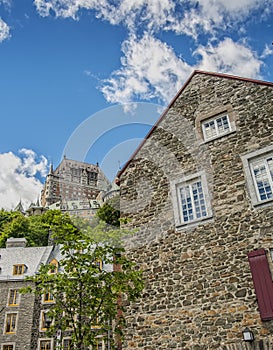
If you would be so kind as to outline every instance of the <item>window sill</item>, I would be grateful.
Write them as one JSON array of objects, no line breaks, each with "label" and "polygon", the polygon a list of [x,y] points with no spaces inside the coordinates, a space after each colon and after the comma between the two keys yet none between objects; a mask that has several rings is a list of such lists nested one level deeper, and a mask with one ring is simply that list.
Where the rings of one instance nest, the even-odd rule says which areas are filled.
[{"label": "window sill", "polygon": [[186,229],[190,229],[197,226],[208,223],[209,222],[213,221],[213,217],[214,216],[210,215],[204,218],[195,220],[185,223],[181,223],[176,225],[176,231],[181,231]]},{"label": "window sill", "polygon": [[273,197],[272,199],[268,199],[263,201],[258,201],[260,202],[256,201],[254,201],[256,202],[252,201],[253,207],[258,209],[261,208],[268,207],[273,205]]},{"label": "window sill", "polygon": [[220,135],[218,135],[214,137],[207,140],[205,140],[204,141],[204,138],[202,143],[204,144],[220,139],[236,132],[236,130],[232,130],[230,131]]}]

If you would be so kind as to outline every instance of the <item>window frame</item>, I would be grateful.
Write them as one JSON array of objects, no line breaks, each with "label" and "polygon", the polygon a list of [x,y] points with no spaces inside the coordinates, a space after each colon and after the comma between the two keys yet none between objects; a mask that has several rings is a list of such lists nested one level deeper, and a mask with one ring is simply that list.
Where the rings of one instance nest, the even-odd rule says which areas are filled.
[{"label": "window frame", "polygon": [[[15,307],[19,306],[20,302],[20,298],[21,294],[20,294],[18,289],[12,288],[10,288],[8,292],[8,296],[7,305],[9,307]],[[15,296],[13,296],[12,300],[16,302],[17,303],[13,303],[9,302],[11,301],[11,292],[15,292]]]},{"label": "window frame", "polygon": [[[13,276],[21,276],[26,272],[27,268],[25,264],[14,264],[13,267]],[[22,269],[21,271],[20,269],[21,267]],[[19,270],[18,272],[17,269],[19,269]]]},{"label": "window frame", "polygon": [[9,343],[2,343],[1,346],[1,350],[5,350],[5,348],[3,347],[8,346],[12,346],[12,349],[6,349],[9,350],[14,350],[15,348],[15,344],[13,341],[12,343],[8,342]]},{"label": "window frame", "polygon": [[[46,332],[48,329],[45,325],[44,315],[50,311],[50,309],[43,309],[45,310],[41,310],[40,313],[39,327],[39,331],[42,332]],[[51,320],[51,324],[55,323],[54,322],[54,320]]]},{"label": "window frame", "polygon": [[[254,172],[253,167],[253,163],[257,162],[261,159],[265,163],[267,158],[272,157],[273,159],[273,145],[271,145],[252,152],[241,156],[241,157],[246,178],[246,184],[251,202],[254,207],[261,207],[269,205],[272,205],[273,201],[273,196],[272,194],[272,198],[261,199]],[[273,194],[273,179],[268,178],[271,185],[271,190]],[[267,175],[271,175],[268,172]]]},{"label": "window frame", "polygon": [[57,274],[59,270],[59,264],[58,259],[57,261],[54,257],[50,262],[49,265],[53,266],[52,267],[48,272],[50,274]]},{"label": "window frame", "polygon": [[[206,175],[204,171],[200,171],[190,175],[182,177],[171,182],[170,186],[171,190],[171,195],[173,204],[175,224],[176,228],[183,227],[187,225],[190,225],[202,222],[211,218],[212,214],[211,204]],[[206,216],[196,217],[194,219],[185,221],[183,217],[181,197],[180,193],[180,189],[184,187],[189,184],[194,184],[199,180],[201,183],[203,196],[205,204],[206,212]]]},{"label": "window frame", "polygon": [[[18,316],[18,312],[6,312],[5,316],[4,329],[4,334],[16,334],[17,330]],[[10,317],[14,316],[15,318],[15,322],[14,331],[7,331],[7,323],[9,315]],[[13,317],[12,319],[11,317],[11,321],[10,324],[12,324]]]},{"label": "window frame", "polygon": [[92,346],[91,349],[94,350],[104,350],[106,349],[106,345],[104,339],[100,337],[98,337],[96,338],[96,342],[95,346]]},{"label": "window frame", "polygon": [[[226,113],[222,113],[220,114],[207,119],[202,120],[201,123],[202,130],[203,136],[205,142],[213,140],[219,138],[232,132],[232,125],[230,121],[229,115],[226,111]],[[205,126],[206,123],[210,123],[213,122],[216,135],[209,137],[207,136]],[[225,116],[227,119],[228,129],[227,129],[222,132],[220,130],[217,121],[224,118]]]},{"label": "window frame", "polygon": [[[42,303],[45,304],[51,304],[55,303],[55,300],[53,294],[50,292],[46,292],[48,293],[44,293],[42,297]],[[46,295],[52,296],[51,297],[51,299],[47,298],[46,299]]]},{"label": "window frame", "polygon": [[44,342],[50,342],[50,346],[49,350],[52,350],[53,348],[53,338],[40,338],[39,341],[38,345],[38,349],[36,350],[42,350],[41,347],[41,343]]},{"label": "window frame", "polygon": [[[70,350],[70,347],[72,350],[71,345],[71,338],[69,337],[64,337],[62,340],[62,349],[65,350]],[[68,348],[65,348],[65,341],[69,341],[70,343]]]}]

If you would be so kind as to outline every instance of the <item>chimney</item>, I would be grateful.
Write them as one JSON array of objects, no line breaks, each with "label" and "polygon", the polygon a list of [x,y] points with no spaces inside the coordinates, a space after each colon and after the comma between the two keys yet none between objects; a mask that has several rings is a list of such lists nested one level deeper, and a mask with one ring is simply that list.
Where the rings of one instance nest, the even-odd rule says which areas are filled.
[{"label": "chimney", "polygon": [[7,239],[6,244],[6,248],[11,248],[22,247],[26,247],[27,241],[25,238],[15,238],[11,237]]}]

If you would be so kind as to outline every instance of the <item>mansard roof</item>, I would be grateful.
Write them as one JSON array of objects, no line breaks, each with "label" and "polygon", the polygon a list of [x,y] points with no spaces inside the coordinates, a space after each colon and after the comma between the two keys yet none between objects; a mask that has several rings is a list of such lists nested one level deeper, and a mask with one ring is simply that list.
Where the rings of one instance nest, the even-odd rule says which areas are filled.
[{"label": "mansard roof", "polygon": [[273,82],[264,81],[260,80],[242,77],[222,73],[210,72],[199,70],[194,70],[188,79],[174,97],[161,115],[157,121],[150,130],[143,140],[123,167],[117,174],[117,178],[116,182],[119,183],[119,179],[120,177],[135,157],[145,143],[147,139],[149,139],[157,127],[165,117],[176,101],[190,83],[195,75],[201,75],[212,76],[225,79],[229,79],[239,81],[252,83],[260,85],[268,86],[273,88]]},{"label": "mansard roof", "polygon": [[[0,280],[10,280],[12,279],[17,280],[23,279],[27,276],[34,275],[39,269],[40,265],[48,263],[48,260],[52,253],[53,246],[36,247],[24,247],[20,246],[16,247],[0,248],[0,265],[1,269],[0,276]],[[22,275],[13,275],[13,265],[26,265],[26,272]]]}]

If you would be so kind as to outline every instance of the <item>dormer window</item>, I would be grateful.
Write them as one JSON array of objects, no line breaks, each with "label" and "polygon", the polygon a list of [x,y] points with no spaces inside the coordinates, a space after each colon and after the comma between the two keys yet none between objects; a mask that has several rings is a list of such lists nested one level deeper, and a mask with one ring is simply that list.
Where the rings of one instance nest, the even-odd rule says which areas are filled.
[{"label": "dormer window", "polygon": [[49,271],[50,274],[54,274],[58,272],[59,263],[58,262],[56,259],[52,259],[49,265],[51,266],[50,270]]},{"label": "dormer window", "polygon": [[13,265],[13,275],[22,275],[26,272],[27,268],[27,266],[23,264],[15,264],[17,265]]}]

